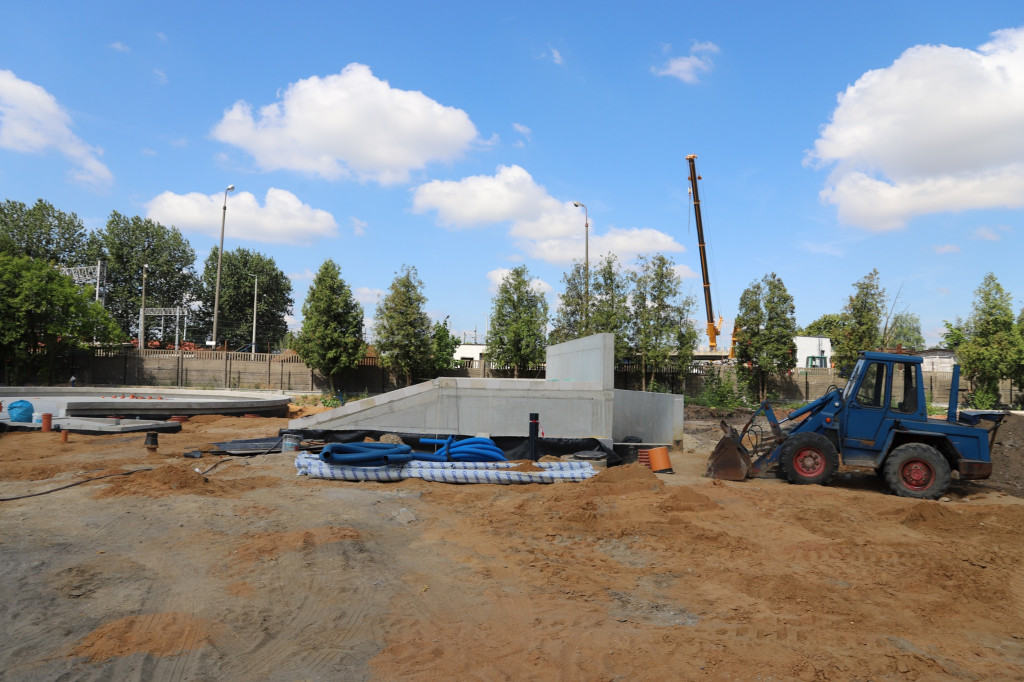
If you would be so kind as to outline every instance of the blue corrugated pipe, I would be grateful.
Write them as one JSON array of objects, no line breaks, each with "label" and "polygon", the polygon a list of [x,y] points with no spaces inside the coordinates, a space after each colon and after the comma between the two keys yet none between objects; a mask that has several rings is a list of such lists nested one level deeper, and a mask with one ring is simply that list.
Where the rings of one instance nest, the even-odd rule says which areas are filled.
[{"label": "blue corrugated pipe", "polygon": [[333,443],[325,445],[320,454],[320,459],[326,463],[353,466],[383,466],[391,464],[404,464],[414,460],[442,462],[447,461],[477,462],[488,461],[507,461],[502,451],[489,438],[471,438],[457,441],[451,436],[444,440],[432,439],[421,439],[422,444],[444,445],[434,453],[413,452],[410,446],[403,444],[377,443]]}]

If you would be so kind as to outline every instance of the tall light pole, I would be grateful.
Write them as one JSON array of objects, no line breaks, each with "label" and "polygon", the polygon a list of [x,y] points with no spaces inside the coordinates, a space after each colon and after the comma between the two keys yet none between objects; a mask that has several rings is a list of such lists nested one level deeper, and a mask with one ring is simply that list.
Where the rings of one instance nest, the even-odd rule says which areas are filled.
[{"label": "tall light pole", "polygon": [[148,264],[143,264],[143,271],[142,300],[140,311],[139,349],[144,351],[145,345],[145,307],[146,287]]},{"label": "tall light pole", "polygon": [[256,332],[257,310],[257,298],[258,274],[251,274],[250,276],[254,277],[254,291],[252,337],[251,348],[250,353],[256,353]]},{"label": "tall light pole", "polygon": [[215,292],[215,302],[213,326],[213,342],[215,351],[217,347],[217,341],[219,302],[219,295],[221,271],[226,213],[227,207],[226,205],[227,193],[235,190],[235,185],[229,185],[226,189],[224,195],[221,232],[220,233],[220,244],[218,252],[218,258],[216,279]]},{"label": "tall light pole", "polygon": [[588,209],[582,202],[574,201],[574,206],[578,208],[582,206],[585,210],[585,299],[584,322],[584,331],[589,331],[589,309],[590,305],[589,290],[589,226]]}]

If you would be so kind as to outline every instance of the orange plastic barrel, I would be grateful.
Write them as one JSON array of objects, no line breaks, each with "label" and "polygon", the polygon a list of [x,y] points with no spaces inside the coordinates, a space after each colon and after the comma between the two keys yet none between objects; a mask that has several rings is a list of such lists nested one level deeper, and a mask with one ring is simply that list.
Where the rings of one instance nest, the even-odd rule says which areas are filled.
[{"label": "orange plastic barrel", "polygon": [[649,451],[650,468],[656,473],[665,473],[670,474],[674,473],[668,453],[668,447],[664,446],[652,448]]},{"label": "orange plastic barrel", "polygon": [[643,466],[650,467],[649,450],[647,449],[638,449],[637,453],[638,457],[637,462]]}]

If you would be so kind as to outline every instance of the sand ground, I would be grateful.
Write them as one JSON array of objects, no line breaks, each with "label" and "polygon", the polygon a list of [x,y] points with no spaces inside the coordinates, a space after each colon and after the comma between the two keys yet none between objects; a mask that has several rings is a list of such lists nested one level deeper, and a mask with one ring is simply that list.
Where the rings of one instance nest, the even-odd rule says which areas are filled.
[{"label": "sand ground", "polygon": [[460,486],[412,481],[394,484],[348,483],[297,478],[290,455],[184,460],[181,453],[213,441],[275,435],[286,419],[199,417],[175,435],[162,435],[155,455],[144,450],[144,435],[74,436],[64,445],[55,433],[0,434],[0,498],[38,492],[96,475],[152,468],[0,505],[0,680],[372,680],[959,679],[1024,679],[1024,502],[1021,485],[1024,417],[1014,417],[997,446],[995,481],[954,485],[945,501],[914,501],[887,495],[874,477],[846,473],[829,487],[793,486],[773,478],[719,483],[700,477],[717,436],[712,415],[694,415],[682,448],[671,453],[675,474],[656,475],[637,465],[613,468],[584,483],[516,486]]}]

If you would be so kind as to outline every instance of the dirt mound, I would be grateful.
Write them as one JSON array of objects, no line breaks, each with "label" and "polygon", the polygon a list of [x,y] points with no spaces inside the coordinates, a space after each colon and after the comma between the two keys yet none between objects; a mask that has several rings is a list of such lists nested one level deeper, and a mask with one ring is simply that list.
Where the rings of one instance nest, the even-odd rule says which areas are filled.
[{"label": "dirt mound", "polygon": [[235,480],[231,479],[217,479],[201,475],[195,471],[187,464],[170,464],[127,476],[108,479],[110,483],[95,494],[97,498],[119,497],[136,495],[154,497],[182,494],[207,495],[226,497],[232,497],[251,490],[279,485],[280,479],[267,476],[253,476]]},{"label": "dirt mound", "polygon": [[991,451],[991,456],[993,464],[993,473],[989,483],[1010,494],[1020,497],[1024,496],[1024,415],[1010,413],[1004,420],[996,432],[996,438]]},{"label": "dirt mound", "polygon": [[581,483],[579,487],[585,497],[616,495],[655,491],[662,488],[666,485],[648,467],[637,463],[623,466],[612,467]]},{"label": "dirt mound", "polygon": [[208,414],[206,415],[197,415],[191,416],[189,420],[183,424],[183,429],[185,424],[193,426],[204,426],[223,420],[232,418],[224,415],[214,414]]},{"label": "dirt mound", "polygon": [[707,496],[689,487],[680,487],[672,489],[659,503],[658,507],[665,512],[691,512],[708,511],[718,509],[719,505]]},{"label": "dirt mound", "polygon": [[216,623],[184,613],[171,612],[128,617],[104,624],[89,633],[71,652],[73,656],[85,656],[92,662],[138,653],[144,653],[156,656],[167,656],[179,654],[213,642],[215,632],[220,628]]},{"label": "dirt mound", "polygon": [[299,531],[285,532],[271,532],[248,535],[243,545],[230,553],[229,560],[240,570],[259,562],[274,561],[284,552],[308,550],[321,545],[344,541],[360,540],[360,534],[357,530],[347,527],[326,526]]}]

